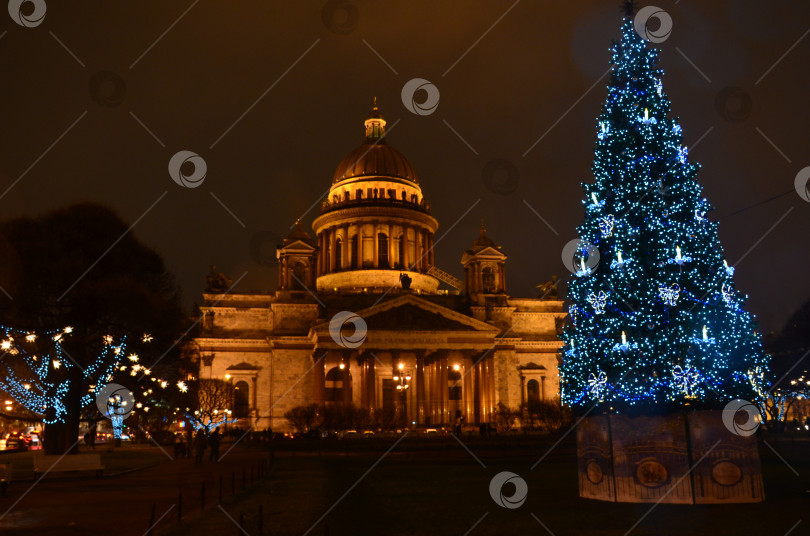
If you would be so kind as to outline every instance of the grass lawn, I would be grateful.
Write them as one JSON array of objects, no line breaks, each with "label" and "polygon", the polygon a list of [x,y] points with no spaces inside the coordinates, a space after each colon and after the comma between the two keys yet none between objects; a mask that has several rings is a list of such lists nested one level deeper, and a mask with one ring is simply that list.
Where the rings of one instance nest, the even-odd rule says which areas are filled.
[{"label": "grass lawn", "polygon": [[[533,470],[529,470],[559,437],[493,439],[472,438],[464,441],[481,463],[453,438],[405,439],[377,464],[381,454],[396,440],[373,439],[363,443],[364,449],[347,452],[277,452],[272,477],[224,501],[223,506],[228,516],[216,506],[160,534],[179,535],[187,534],[216,535],[241,533],[234,523],[243,514],[248,535],[258,535],[258,509],[263,505],[264,534],[281,535],[305,534],[328,535],[426,535],[463,534],[478,535],[530,534],[622,536],[643,516],[630,535],[784,535],[800,520],[808,516],[810,501],[810,440],[769,442],[798,473],[799,477],[765,444],[760,445],[766,489],[766,503],[756,504],[697,506],[607,503],[577,498],[574,434],[567,437]],[[497,506],[487,490],[491,477],[503,470],[513,471],[528,481],[528,500],[514,511]],[[810,534],[810,519],[803,521],[790,534],[794,536]]]}]

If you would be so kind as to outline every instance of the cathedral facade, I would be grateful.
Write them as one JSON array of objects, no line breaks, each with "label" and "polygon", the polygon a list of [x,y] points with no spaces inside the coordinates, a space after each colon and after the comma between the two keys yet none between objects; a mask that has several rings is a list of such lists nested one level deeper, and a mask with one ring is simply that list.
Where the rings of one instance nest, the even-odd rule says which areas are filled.
[{"label": "cathedral facade", "polygon": [[463,281],[434,266],[434,238],[439,225],[422,190],[418,176],[407,159],[387,143],[384,120],[376,105],[364,123],[364,143],[345,157],[333,175],[331,189],[309,234],[299,222],[278,248],[279,276],[275,292],[245,294],[226,292],[222,285],[209,284],[201,311],[201,333],[193,340],[201,378],[218,378],[234,383],[234,414],[246,426],[283,432],[291,427],[283,415],[293,407],[311,404],[353,404],[368,411],[381,426],[437,428],[458,423],[479,424],[492,422],[499,403],[511,409],[525,408],[530,402],[559,397],[557,328],[564,318],[563,303],[552,288],[539,298],[513,298],[506,293],[505,277],[507,257],[482,226],[470,249],[462,253]]}]

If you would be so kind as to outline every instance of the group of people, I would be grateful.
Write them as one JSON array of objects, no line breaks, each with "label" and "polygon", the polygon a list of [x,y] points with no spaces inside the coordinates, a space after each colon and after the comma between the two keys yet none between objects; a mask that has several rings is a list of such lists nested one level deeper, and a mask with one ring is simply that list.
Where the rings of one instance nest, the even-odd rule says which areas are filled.
[{"label": "group of people", "polygon": [[[202,464],[206,448],[210,448],[209,461],[214,462],[219,461],[219,450],[221,441],[223,436],[218,426],[214,431],[209,434],[202,428],[198,429],[191,442],[191,449],[193,450],[195,458],[195,464]],[[189,455],[189,451],[187,447],[182,434],[178,434],[175,444],[175,458],[185,457]]]}]

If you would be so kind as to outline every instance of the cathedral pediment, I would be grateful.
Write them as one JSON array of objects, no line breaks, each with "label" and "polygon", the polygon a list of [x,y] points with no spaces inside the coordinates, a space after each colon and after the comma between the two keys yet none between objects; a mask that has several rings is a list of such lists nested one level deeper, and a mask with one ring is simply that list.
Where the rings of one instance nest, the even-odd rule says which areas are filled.
[{"label": "cathedral pediment", "polygon": [[470,251],[469,250],[469,254],[480,257],[487,257],[506,258],[506,255],[497,247],[492,246],[488,246],[474,252]]},{"label": "cathedral pediment", "polygon": [[498,333],[499,329],[491,325],[416,296],[412,294],[407,294],[357,312],[365,321],[369,330],[394,331],[402,330],[417,331],[486,331]]},{"label": "cathedral pediment", "polygon": [[228,367],[227,370],[232,371],[248,371],[259,370],[261,368],[246,362],[242,362]]},{"label": "cathedral pediment", "polygon": [[299,239],[291,242],[282,246],[282,248],[288,251],[303,252],[312,252],[317,249],[303,239]]},{"label": "cathedral pediment", "polygon": [[[411,294],[407,294],[355,312],[365,321],[368,331],[436,331],[488,332],[493,335],[497,334],[500,330],[496,327]],[[329,321],[315,326],[314,330],[320,332],[329,330]]]}]

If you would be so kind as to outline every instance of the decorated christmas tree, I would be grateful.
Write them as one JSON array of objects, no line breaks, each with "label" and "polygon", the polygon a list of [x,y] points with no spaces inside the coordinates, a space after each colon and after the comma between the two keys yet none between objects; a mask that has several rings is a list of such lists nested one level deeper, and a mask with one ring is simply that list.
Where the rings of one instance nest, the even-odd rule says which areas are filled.
[{"label": "decorated christmas tree", "polygon": [[622,25],[622,38],[612,46],[613,67],[606,100],[598,120],[592,184],[585,184],[585,221],[577,228],[581,241],[576,262],[579,269],[569,285],[570,325],[563,331],[562,396],[567,404],[582,409],[595,405],[616,411],[641,410],[670,410],[686,406],[704,408],[721,407],[734,398],[754,400],[757,395],[751,380],[766,366],[752,316],[742,308],[745,298],[734,286],[732,266],[725,260],[715,224],[708,215],[712,209],[695,180],[699,166],[689,159],[678,120],[670,116],[670,103],[662,83],[663,71],[657,67],[658,50],[637,34],[630,12]]}]

